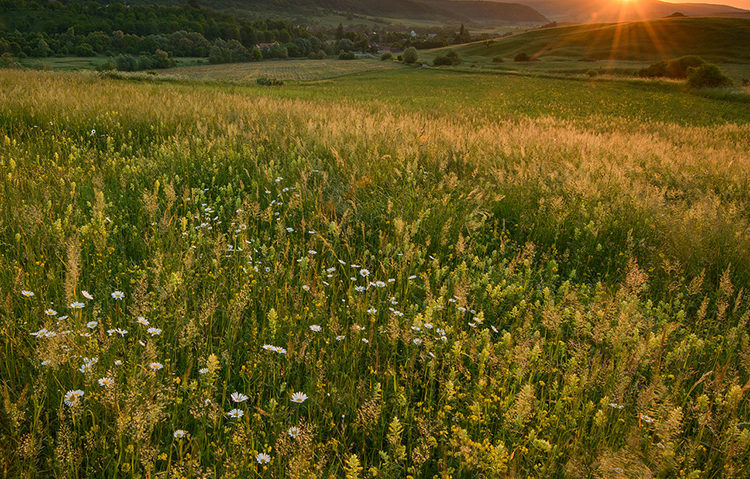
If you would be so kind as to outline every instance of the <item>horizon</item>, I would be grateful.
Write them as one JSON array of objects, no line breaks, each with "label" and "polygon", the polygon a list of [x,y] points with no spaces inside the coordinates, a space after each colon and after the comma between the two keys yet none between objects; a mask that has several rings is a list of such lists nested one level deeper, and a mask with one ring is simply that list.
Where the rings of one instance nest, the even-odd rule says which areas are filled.
[{"label": "horizon", "polygon": [[750,10],[750,0],[734,0],[725,2],[719,1],[712,1],[708,0],[704,1],[697,0],[693,1],[689,0],[688,1],[670,0],[663,0],[664,2],[678,4],[683,3],[706,4],[724,5],[742,9]]}]

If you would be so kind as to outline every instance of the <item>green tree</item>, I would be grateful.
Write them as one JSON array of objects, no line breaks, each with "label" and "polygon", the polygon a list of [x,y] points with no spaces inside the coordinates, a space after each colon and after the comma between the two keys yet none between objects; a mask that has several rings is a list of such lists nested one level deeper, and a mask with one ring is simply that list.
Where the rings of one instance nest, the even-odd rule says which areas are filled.
[{"label": "green tree", "polygon": [[414,64],[419,60],[419,56],[417,50],[413,47],[408,47],[403,53],[403,61],[408,64]]}]

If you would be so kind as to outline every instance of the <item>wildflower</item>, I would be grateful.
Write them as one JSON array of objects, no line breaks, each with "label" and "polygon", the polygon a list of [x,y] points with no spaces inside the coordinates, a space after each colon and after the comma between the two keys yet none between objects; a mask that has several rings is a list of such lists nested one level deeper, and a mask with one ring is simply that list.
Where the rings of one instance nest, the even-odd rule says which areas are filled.
[{"label": "wildflower", "polygon": [[94,299],[93,295],[91,295],[88,291],[82,290],[81,293],[84,297],[85,298],[89,300],[93,300]]},{"label": "wildflower", "polygon": [[93,329],[98,325],[98,321],[91,321],[86,324],[87,328],[92,329]]},{"label": "wildflower", "polygon": [[249,399],[248,396],[238,392],[234,392],[230,396],[233,402],[239,403],[243,402]]},{"label": "wildflower", "polygon": [[287,432],[289,436],[293,438],[297,438],[299,436],[301,432],[299,428],[297,427],[290,427]]},{"label": "wildflower", "polygon": [[53,309],[47,309],[43,312],[48,316],[56,316],[58,312]]},{"label": "wildflower", "polygon": [[367,277],[370,275],[370,271],[364,268],[362,268],[359,272],[359,273],[361,276],[366,278]]},{"label": "wildflower", "polygon": [[264,465],[262,464],[267,464],[271,461],[271,457],[268,454],[264,453],[260,453],[256,455],[256,460],[259,464]]},{"label": "wildflower", "polygon": [[244,416],[244,411],[243,411],[239,409],[231,409],[227,414],[230,418],[234,419],[238,419]]},{"label": "wildflower", "polygon": [[376,314],[378,310],[373,307],[370,307],[367,311],[368,314]]},{"label": "wildflower", "polygon": [[417,278],[417,276],[416,275],[412,275],[408,277],[408,280],[413,280]]},{"label": "wildflower", "polygon": [[103,377],[98,380],[99,385],[103,387],[108,387],[114,384],[114,379],[109,377]]},{"label": "wildflower", "polygon": [[90,372],[94,364],[98,363],[98,358],[92,358],[84,357],[83,360],[83,364],[79,369],[80,372],[85,374],[86,373]]},{"label": "wildflower", "polygon": [[373,284],[377,287],[379,288],[383,288],[386,287],[386,283],[382,281],[377,281]]},{"label": "wildflower", "polygon": [[303,285],[302,288],[305,291],[309,291],[310,289],[311,288],[307,285]]},{"label": "wildflower", "polygon": [[424,323],[424,325],[423,325],[425,329],[429,329],[428,330],[433,328],[433,325],[430,323]]},{"label": "wildflower", "polygon": [[69,307],[72,309],[82,309],[85,305],[84,303],[80,302],[74,302],[69,305]]},{"label": "wildflower", "polygon": [[616,467],[612,470],[616,473],[619,474],[623,474],[624,472],[624,470],[623,469],[619,467]]},{"label": "wildflower", "polygon": [[118,366],[122,365],[122,360],[115,360],[114,363],[114,365]]},{"label": "wildflower", "polygon": [[68,316],[66,315],[62,316],[59,316],[57,319],[58,321],[62,321],[68,319]]},{"label": "wildflower", "polygon": [[290,227],[287,227],[286,230],[287,232],[292,233],[294,232],[294,229]]},{"label": "wildflower", "polygon": [[50,360],[45,360],[41,361],[41,363],[42,366],[46,366],[50,364]]},{"label": "wildflower", "polygon": [[122,337],[123,337],[128,334],[128,331],[120,328],[117,328],[113,329],[107,330],[108,335],[111,336],[114,334],[118,334]]},{"label": "wildflower", "polygon": [[136,321],[138,323],[144,326],[149,326],[150,323],[149,322],[146,318],[142,317],[138,317]]},{"label": "wildflower", "polygon": [[421,345],[422,343],[422,339],[418,338],[416,338],[412,340],[415,345]]},{"label": "wildflower", "polygon": [[35,332],[30,333],[30,335],[37,337],[40,337],[45,335],[48,331],[46,328],[43,328]]},{"label": "wildflower", "polygon": [[366,343],[364,344],[369,344],[369,340],[365,338],[362,338],[362,342]]},{"label": "wildflower", "polygon": [[120,300],[124,299],[125,295],[123,292],[119,291],[115,291],[111,293],[111,297],[116,300]]},{"label": "wildflower", "polygon": [[655,420],[649,416],[641,413],[640,418],[643,422],[650,423],[648,424],[655,422]]},{"label": "wildflower", "polygon": [[344,340],[346,336],[344,335],[339,335],[337,336],[336,337],[336,341],[340,341]]},{"label": "wildflower", "polygon": [[173,431],[173,437],[176,439],[181,439],[185,437],[188,433],[185,431],[180,429]]},{"label": "wildflower", "polygon": [[363,286],[355,286],[355,291],[360,292],[361,292],[365,291],[365,287]]},{"label": "wildflower", "polygon": [[155,372],[162,369],[163,367],[164,366],[160,363],[156,362],[153,362],[149,364],[149,368],[153,371]]},{"label": "wildflower", "polygon": [[207,374],[209,371],[209,369],[207,368],[202,368],[197,372],[202,375]]},{"label": "wildflower", "polygon": [[620,410],[624,408],[624,405],[622,405],[612,402],[613,403],[609,403],[609,405],[611,408]]},{"label": "wildflower", "polygon": [[149,333],[152,337],[155,336],[161,335],[162,331],[161,329],[153,327],[147,329],[147,333]]},{"label": "wildflower", "polygon": [[28,297],[32,297],[36,294],[34,292],[26,290],[22,290],[21,293],[23,296]]},{"label": "wildflower", "polygon": [[79,401],[84,395],[84,391],[80,390],[71,390],[66,393],[64,399],[65,404],[71,407],[77,405]]},{"label": "wildflower", "polygon": [[300,404],[304,402],[304,401],[308,399],[308,397],[305,393],[301,392],[296,392],[292,394],[291,401],[295,403]]},{"label": "wildflower", "polygon": [[322,328],[318,325],[312,325],[308,328],[312,331],[315,332],[320,332]]}]

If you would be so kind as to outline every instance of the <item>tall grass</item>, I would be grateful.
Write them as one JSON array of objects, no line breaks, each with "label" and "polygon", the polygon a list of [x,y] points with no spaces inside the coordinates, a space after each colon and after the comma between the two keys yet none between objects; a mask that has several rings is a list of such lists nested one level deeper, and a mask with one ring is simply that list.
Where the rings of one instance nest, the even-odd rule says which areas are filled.
[{"label": "tall grass", "polygon": [[[750,278],[748,123],[703,127],[654,122],[642,127],[611,116],[577,121],[548,117],[497,121],[482,111],[432,114],[377,102],[280,98],[260,88],[241,90],[99,79],[93,76],[0,71],[0,327],[0,380],[4,399],[0,419],[0,469],[5,476],[336,477],[653,477],[746,477],[750,472],[747,388],[750,377],[749,313],[744,288]],[[229,396],[236,391],[249,398],[238,403]],[[309,397],[301,403],[291,401],[297,391]]]}]

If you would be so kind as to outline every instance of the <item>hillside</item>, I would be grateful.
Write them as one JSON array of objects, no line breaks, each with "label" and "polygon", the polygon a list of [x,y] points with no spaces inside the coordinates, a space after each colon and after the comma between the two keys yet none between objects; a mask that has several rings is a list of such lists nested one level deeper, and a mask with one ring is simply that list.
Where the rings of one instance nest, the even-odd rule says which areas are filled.
[{"label": "hillside", "polygon": [[693,3],[672,3],[655,0],[640,0],[627,2],[614,0],[529,0],[522,3],[532,6],[548,17],[557,20],[583,23],[588,22],[632,21],[667,17],[675,12],[679,12],[687,16],[735,17],[750,13],[746,10],[724,5]]},{"label": "hillside", "polygon": [[[230,10],[254,16],[264,17],[272,14],[293,17],[303,15],[309,17],[321,17],[334,14],[343,15],[363,15],[376,18],[398,19],[403,21],[430,20],[454,23],[459,22],[477,25],[488,25],[526,23],[545,23],[550,20],[533,8],[524,4],[465,0],[467,1],[439,0],[435,1],[419,0],[379,0],[374,2],[363,0],[201,0],[200,4],[214,9]],[[184,4],[184,0],[166,0],[157,2],[142,0],[135,3],[157,3]]]},{"label": "hillside", "polygon": [[726,18],[691,18],[687,17],[623,23],[589,24],[535,30],[490,42],[478,42],[455,48],[461,57],[511,57],[523,52],[536,57],[550,56],[599,59],[638,60],[648,61],[690,54],[699,55],[713,61],[741,61],[750,60],[750,20]]}]

